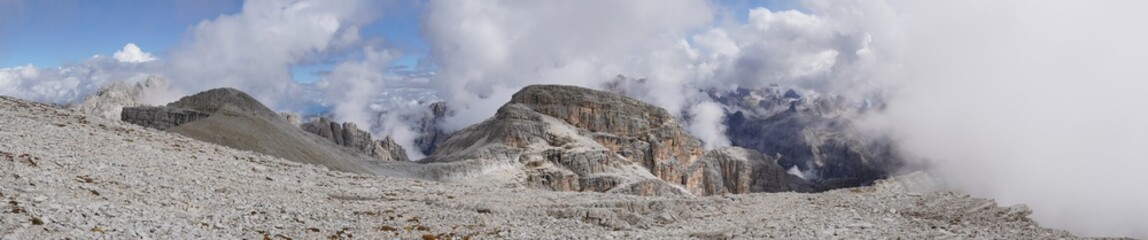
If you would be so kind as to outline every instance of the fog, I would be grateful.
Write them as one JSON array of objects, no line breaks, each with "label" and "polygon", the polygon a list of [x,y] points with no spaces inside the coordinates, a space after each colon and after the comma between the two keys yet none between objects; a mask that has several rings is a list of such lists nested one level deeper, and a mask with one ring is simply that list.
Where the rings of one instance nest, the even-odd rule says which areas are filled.
[{"label": "fog", "polygon": [[1142,149],[1148,146],[1148,112],[1138,105],[1148,102],[1148,69],[1142,66],[1148,62],[1148,28],[1148,16],[1141,12],[1148,4],[1141,1],[971,1],[923,2],[905,1],[897,5],[907,41],[903,51],[903,72],[898,73],[903,84],[891,100],[884,119],[886,128],[898,136],[903,149],[934,164],[934,173],[957,190],[984,197],[992,197],[1005,204],[1024,203],[1034,210],[1034,218],[1044,226],[1067,229],[1085,235],[1148,237],[1148,190],[1141,185],[1148,181],[1148,157]]},{"label": "fog", "polygon": [[[1148,25],[1148,2],[1123,0],[1091,1],[1009,1],[819,0],[791,1],[780,4],[797,9],[732,9],[717,2],[700,0],[598,1],[431,1],[419,6],[422,37],[429,47],[425,60],[436,73],[428,76],[397,76],[387,71],[395,60],[407,54],[382,39],[362,36],[360,29],[386,13],[389,1],[246,1],[241,12],[206,19],[189,29],[176,49],[158,50],[132,44],[55,68],[24,66],[0,68],[0,94],[56,103],[77,102],[109,81],[140,81],[155,74],[173,81],[167,95],[196,92],[216,87],[234,87],[247,91],[277,110],[298,111],[316,103],[328,107],[336,120],[354,122],[380,137],[390,134],[416,158],[414,125],[406,114],[422,114],[427,97],[412,93],[434,92],[456,113],[445,122],[449,131],[487,119],[517,91],[529,84],[564,84],[619,91],[663,108],[683,119],[686,129],[712,149],[729,145],[722,122],[726,111],[699,90],[778,86],[797,89],[807,96],[841,96],[861,103],[876,97],[885,103],[882,111],[869,111],[860,120],[867,133],[893,137],[903,153],[922,162],[951,190],[994,199],[1005,205],[1022,203],[1031,207],[1038,223],[1084,235],[1148,237],[1148,190],[1137,185],[1148,182],[1148,159],[1140,149],[1148,146],[1148,112],[1138,105],[1148,102]],[[332,60],[333,68],[314,84],[292,82],[290,67]]]}]

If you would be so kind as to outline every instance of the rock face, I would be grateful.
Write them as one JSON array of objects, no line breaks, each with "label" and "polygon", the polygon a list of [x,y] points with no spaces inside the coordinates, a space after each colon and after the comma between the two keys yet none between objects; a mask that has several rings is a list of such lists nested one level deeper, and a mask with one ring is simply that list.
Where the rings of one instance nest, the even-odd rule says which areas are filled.
[{"label": "rock face", "polygon": [[575,127],[595,133],[592,138],[616,154],[641,164],[648,169],[656,176],[670,182],[681,182],[684,169],[704,153],[699,141],[693,138],[682,128],[675,118],[663,109],[619,94],[574,87],[551,85],[528,86],[513,96],[509,104],[520,104],[537,112],[563,120]]},{"label": "rock face", "polygon": [[168,81],[157,76],[149,76],[146,80],[132,85],[121,81],[113,82],[106,86],[104,86],[95,93],[85,98],[82,102],[67,107],[73,110],[110,119],[119,119],[121,116],[121,110],[125,107],[134,107],[143,105],[143,97],[149,91],[168,87]]},{"label": "rock face", "polygon": [[807,179],[819,184],[819,188],[826,189],[867,185],[878,179],[886,178],[904,166],[904,162],[889,139],[863,136],[853,125],[850,115],[845,113],[859,110],[849,108],[843,99],[830,97],[812,99],[804,98],[791,89],[782,95],[775,87],[755,90],[740,89],[724,94],[710,93],[714,99],[728,106],[734,111],[726,117],[727,135],[733,145],[756,150],[771,156],[779,156],[778,163],[786,169],[795,168],[800,170]]},{"label": "rock face", "polygon": [[305,132],[277,113],[272,111],[246,93],[231,88],[219,88],[184,97],[163,107],[132,107],[124,108],[123,121],[147,127],[173,132],[199,140],[240,149],[263,153],[299,162],[321,165],[337,170],[359,173],[369,173],[363,162],[366,157],[332,143],[313,134]]},{"label": "rock face", "polygon": [[355,123],[340,123],[331,121],[325,118],[319,118],[314,121],[302,124],[301,128],[305,131],[315,134],[334,143],[351,149],[380,161],[409,161],[404,149],[388,136],[383,140],[376,140],[372,138],[371,134],[358,128]]},{"label": "rock face", "polygon": [[701,188],[693,191],[697,194],[711,195],[728,193],[733,194],[739,194],[757,192],[778,192],[783,191],[810,192],[819,191],[818,187],[796,176],[788,174],[776,163],[776,159],[762,154],[754,150],[737,147],[727,147],[708,151],[703,158],[692,166],[690,176],[698,176],[691,179],[700,183],[686,185],[691,186],[697,186]]},{"label": "rock face", "polygon": [[444,141],[445,141],[448,135],[441,127],[443,120],[449,112],[445,102],[435,102],[428,105],[430,113],[417,121],[418,123],[420,135],[415,140],[415,144],[419,146],[419,150],[425,155],[429,155],[434,152],[435,148]]},{"label": "rock face", "polygon": [[161,107],[127,107],[122,109],[121,114],[121,120],[134,124],[159,130],[166,130],[173,127],[205,118],[210,114],[190,109]]},{"label": "rock face", "polygon": [[[589,132],[577,128],[560,119],[539,113],[519,104],[507,104],[491,119],[456,132],[437,148],[434,154],[419,162],[430,165],[449,165],[431,176],[435,180],[467,182],[482,182],[498,185],[520,186],[560,191],[589,191],[627,193],[643,195],[678,195],[689,194],[686,190],[663,181],[638,164],[627,159],[594,141]],[[467,165],[471,168],[450,168],[449,164]]]},{"label": "rock face", "polygon": [[[478,168],[443,172],[437,177],[441,179],[480,179],[499,183],[562,191],[584,191],[613,192],[644,195],[702,195],[759,191],[809,191],[801,179],[782,177],[788,175],[770,159],[741,150],[726,149],[706,155],[697,140],[686,133],[674,117],[662,109],[622,95],[572,86],[534,85],[522,89],[491,119],[451,134],[423,163],[470,163]],[[764,181],[782,180],[787,182],[770,185]]]}]

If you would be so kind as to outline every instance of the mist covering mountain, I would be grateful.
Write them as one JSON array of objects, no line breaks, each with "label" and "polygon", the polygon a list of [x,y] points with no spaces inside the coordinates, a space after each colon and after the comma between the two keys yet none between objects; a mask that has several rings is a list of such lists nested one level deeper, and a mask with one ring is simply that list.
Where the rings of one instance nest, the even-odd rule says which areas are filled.
[{"label": "mist covering mountain", "polygon": [[[958,1],[932,2],[896,0],[858,1],[799,0],[780,7],[729,8],[730,1],[570,1],[552,4],[509,1],[470,2],[428,1],[417,15],[425,48],[407,48],[362,30],[388,14],[378,1],[248,1],[241,11],[219,15],[188,28],[179,43],[166,50],[128,44],[114,55],[111,48],[90,58],[51,67],[29,65],[0,68],[0,94],[62,105],[79,102],[85,95],[118,98],[148,91],[99,91],[101,87],[120,80],[130,89],[154,76],[170,80],[169,86],[142,95],[145,100],[88,106],[106,110],[122,105],[163,105],[192,93],[225,86],[245,91],[271,109],[355,125],[376,140],[392,139],[412,160],[432,155],[451,134],[491,118],[526,85],[561,84],[617,92],[666,110],[707,152],[737,145],[758,151],[793,175],[828,187],[864,185],[899,172],[889,168],[920,169],[923,164],[949,188],[979,197],[990,197],[1006,204],[1030,204],[1036,221],[1082,234],[1147,236],[1148,192],[1134,190],[1144,181],[1142,143],[1148,142],[1148,115],[1129,106],[1145,101],[1146,62],[1143,1]],[[291,76],[297,66],[329,62],[315,82],[298,82]],[[418,57],[413,75],[389,67]],[[411,169],[435,172],[434,164],[415,165]],[[347,148],[336,139],[319,137],[334,147]],[[462,161],[442,166],[464,167]]]},{"label": "mist covering mountain", "polygon": [[[108,238],[123,239],[152,238],[188,238],[393,239],[465,239],[469,238],[530,239],[577,237],[612,239],[751,239],[774,238],[814,239],[835,238],[1023,238],[1078,239],[1068,231],[1045,228],[1027,217],[1033,212],[1022,205],[1004,206],[993,201],[949,192],[930,192],[933,183],[921,173],[879,182],[873,186],[814,194],[788,193],[731,194],[703,197],[659,196],[568,192],[460,184],[348,173],[255,152],[204,142],[190,137],[20,99],[0,95],[0,151],[0,196],[6,199],[0,215],[0,237],[16,239]],[[232,121],[242,126],[252,122]],[[255,139],[272,143],[277,139]]]}]

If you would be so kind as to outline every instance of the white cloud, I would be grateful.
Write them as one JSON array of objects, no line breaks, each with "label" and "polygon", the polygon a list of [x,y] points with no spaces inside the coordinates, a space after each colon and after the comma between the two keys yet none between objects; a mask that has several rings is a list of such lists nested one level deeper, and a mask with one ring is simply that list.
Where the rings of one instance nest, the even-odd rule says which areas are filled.
[{"label": "white cloud", "polygon": [[252,0],[244,2],[241,13],[220,16],[214,19],[203,21],[190,29],[188,41],[176,48],[171,55],[167,71],[175,86],[193,92],[219,87],[233,87],[247,92],[264,101],[273,108],[286,108],[298,104],[299,86],[292,81],[290,70],[291,65],[305,63],[325,53],[355,46],[354,42],[361,40],[358,36],[359,26],[368,22],[378,15],[378,8],[373,7],[380,2],[351,0],[335,1],[324,1]]},{"label": "white cloud", "polygon": [[706,101],[693,106],[689,109],[690,122],[687,129],[692,135],[697,137],[703,142],[705,149],[713,149],[730,146],[730,142],[726,135],[726,127],[723,120],[724,112],[723,106],[713,102]]},{"label": "white cloud", "polygon": [[151,63],[125,63],[106,57],[95,57],[80,62],[66,64],[57,68],[40,68],[30,65],[7,68],[0,68],[0,94],[49,103],[64,104],[78,101],[96,90],[105,83],[111,81],[125,81],[134,83],[146,79],[149,74],[157,71],[158,65]]},{"label": "white cloud", "polygon": [[135,63],[148,62],[156,60],[150,53],[144,52],[136,45],[133,43],[129,43],[124,46],[122,50],[118,51],[113,54],[114,59],[120,62],[129,63]]},{"label": "white cloud", "polygon": [[905,85],[890,98],[887,115],[882,120],[909,153],[926,159],[935,166],[934,171],[955,189],[984,197],[993,197],[1004,204],[1025,203],[1034,210],[1033,218],[1044,226],[1067,229],[1083,235],[1148,237],[1148,193],[1141,184],[1148,181],[1146,155],[1141,149],[1148,140],[1148,113],[1138,109],[1139,105],[1148,101],[1148,69],[1141,66],[1148,61],[1148,32],[1140,30],[1148,17],[1136,9],[1145,9],[1148,5],[1139,1],[1109,1],[1084,5],[1074,1],[946,1],[942,2],[896,1],[906,39],[902,56],[903,70],[884,76],[900,79]]},{"label": "white cloud", "polygon": [[712,10],[706,1],[612,1],[593,0],[548,2],[518,1],[496,1],[430,2],[423,24],[432,49],[430,54],[440,69],[431,84],[460,112],[448,121],[453,129],[461,128],[491,116],[497,108],[509,100],[509,96],[525,85],[547,83],[596,87],[620,74],[641,78],[646,77],[658,83],[650,85],[664,89],[642,89],[645,98],[675,112],[683,109],[682,86],[690,75],[688,51],[681,47],[682,36],[691,30],[703,27],[712,19]]}]

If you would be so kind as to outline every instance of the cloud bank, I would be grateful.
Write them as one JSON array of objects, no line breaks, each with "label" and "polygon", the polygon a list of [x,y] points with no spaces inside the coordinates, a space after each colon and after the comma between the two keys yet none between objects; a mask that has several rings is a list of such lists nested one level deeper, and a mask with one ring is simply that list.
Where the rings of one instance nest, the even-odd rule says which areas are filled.
[{"label": "cloud bank", "polygon": [[811,6],[814,10],[843,14],[827,17],[796,11],[773,11],[761,7],[750,11],[747,22],[717,23],[717,7],[707,1],[581,1],[554,3],[507,1],[470,2],[430,2],[423,20],[424,29],[431,46],[431,57],[438,67],[438,74],[430,78],[433,87],[458,111],[447,123],[449,129],[463,128],[491,116],[517,89],[530,84],[564,84],[596,88],[617,87],[619,91],[667,109],[671,113],[687,119],[687,129],[704,140],[707,148],[728,146],[721,120],[725,112],[700,91],[706,89],[758,88],[775,84],[819,90],[857,89],[851,92],[866,92],[874,88],[870,69],[884,66],[876,56],[880,44],[872,39],[885,37],[891,33],[865,30],[865,26],[886,24],[886,19],[873,20],[852,14],[855,8],[886,10],[869,6],[860,1],[843,1],[844,7],[824,2]]},{"label": "cloud bank", "polygon": [[[1009,204],[1026,203],[1035,210],[1034,218],[1046,226],[1068,229],[1078,234],[1147,236],[1148,193],[1136,185],[1147,181],[1143,154],[1138,151],[1148,140],[1148,114],[1135,107],[1148,100],[1148,69],[1138,66],[1148,62],[1146,16],[1137,12],[1148,6],[1138,1],[1110,1],[1083,3],[1072,1],[920,1],[804,0],[799,10],[754,9],[727,13],[710,1],[490,1],[427,1],[421,22],[436,74],[424,78],[396,76],[387,72],[390,62],[404,53],[360,36],[360,27],[377,19],[382,3],[367,1],[288,1],[254,0],[245,2],[242,12],[204,21],[189,29],[184,43],[160,59],[130,45],[110,57],[98,57],[51,69],[24,66],[0,69],[0,94],[58,103],[76,101],[109,80],[142,79],[153,73],[172,79],[174,87],[190,92],[225,86],[246,90],[276,109],[297,111],[316,102],[330,107],[337,119],[371,127],[373,133],[394,135],[415,156],[411,120],[400,113],[419,112],[428,98],[410,99],[430,92],[447,101],[456,114],[447,121],[448,128],[457,129],[490,117],[520,87],[531,84],[566,84],[619,91],[662,107],[683,118],[690,132],[702,139],[708,149],[725,146],[722,106],[712,102],[700,90],[764,87],[773,84],[861,101],[878,95],[888,108],[865,119],[868,130],[895,138],[905,153],[931,163],[933,173],[955,189]],[[291,66],[332,60],[334,68],[317,83],[307,85],[291,82]]]},{"label": "cloud bank", "polygon": [[634,89],[646,99],[668,108],[672,112],[680,112],[685,106],[679,95],[684,92],[683,85],[690,77],[688,47],[681,37],[689,31],[706,26],[712,18],[711,5],[704,1],[673,0],[669,1],[592,1],[533,2],[529,1],[471,1],[465,2],[431,1],[423,21],[423,27],[432,48],[430,56],[439,67],[438,74],[431,78],[431,85],[450,102],[457,105],[458,114],[447,121],[450,128],[457,129],[475,123],[492,115],[497,108],[509,100],[511,94],[530,84],[564,84],[596,88],[619,75],[647,78],[654,82],[648,86],[660,89]]},{"label": "cloud bank", "polygon": [[1148,16],[1137,10],[1148,6],[1141,1],[1108,1],[1084,4],[1073,1],[957,1],[924,3],[905,1],[897,4],[908,36],[904,51],[903,87],[890,101],[884,121],[909,153],[926,159],[935,165],[934,171],[955,188],[979,196],[992,197],[1005,204],[1025,203],[1034,209],[1034,218],[1045,226],[1068,229],[1075,233],[1088,235],[1148,237],[1148,191],[1139,185],[1147,181],[1148,157],[1141,149],[1148,141],[1148,112],[1138,110],[1136,106],[1148,101],[1148,70],[1140,65],[1148,62],[1148,34],[1141,25],[1148,21]]},{"label": "cloud bank", "polygon": [[[1148,21],[1133,9],[1144,9],[1138,2],[1122,1],[1083,5],[1068,1],[967,1],[951,2],[802,0],[805,11],[777,11],[761,8],[750,10],[744,23],[712,22],[714,11],[704,2],[670,2],[658,11],[640,11],[661,4],[637,1],[622,3],[589,1],[552,6],[510,2],[432,4],[424,23],[442,74],[432,77],[436,89],[463,109],[453,120],[455,128],[485,119],[521,85],[541,83],[561,83],[599,88],[619,75],[644,81],[622,84],[626,93],[690,118],[711,120],[690,123],[689,130],[707,141],[708,147],[720,146],[720,126],[711,123],[723,116],[695,92],[699,89],[767,86],[774,83],[862,100],[876,95],[887,103],[886,113],[866,119],[871,131],[897,138],[904,152],[936,166],[932,171],[957,190],[997,199],[1005,204],[1026,203],[1036,210],[1035,219],[1047,226],[1068,229],[1078,234],[1146,236],[1141,226],[1148,225],[1148,191],[1138,190],[1136,183],[1148,182],[1137,146],[1148,141],[1144,112],[1133,110],[1135,104],[1148,101],[1144,70],[1146,34],[1137,25]],[[648,12],[667,14],[635,17]]]}]

